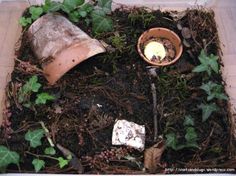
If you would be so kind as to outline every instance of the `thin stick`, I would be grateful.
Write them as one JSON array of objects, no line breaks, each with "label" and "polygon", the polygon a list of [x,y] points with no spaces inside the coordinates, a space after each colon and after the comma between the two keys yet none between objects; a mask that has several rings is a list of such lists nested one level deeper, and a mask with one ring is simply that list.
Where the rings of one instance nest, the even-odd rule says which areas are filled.
[{"label": "thin stick", "polygon": [[156,88],[154,83],[151,84],[151,88],[153,99],[153,115],[154,131],[154,142],[157,141],[158,135],[157,119],[157,97]]},{"label": "thin stick", "polygon": [[49,131],[46,127],[44,123],[44,122],[41,121],[39,122],[44,130],[48,141],[51,147],[54,147],[55,146],[50,136]]}]

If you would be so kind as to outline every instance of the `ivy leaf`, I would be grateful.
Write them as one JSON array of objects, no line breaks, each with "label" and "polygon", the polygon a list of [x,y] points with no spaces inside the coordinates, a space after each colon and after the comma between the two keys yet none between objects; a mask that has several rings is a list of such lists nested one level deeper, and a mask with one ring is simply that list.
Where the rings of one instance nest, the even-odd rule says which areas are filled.
[{"label": "ivy leaf", "polygon": [[188,127],[186,130],[185,138],[187,142],[187,143],[191,143],[196,142],[197,138],[197,134],[194,128],[192,127]]},{"label": "ivy leaf", "polygon": [[62,4],[61,3],[49,0],[45,0],[45,4],[43,6],[43,11],[46,13],[51,12],[55,12],[60,10],[62,6]]},{"label": "ivy leaf", "polygon": [[106,13],[111,13],[111,6],[112,0],[98,0],[98,6],[102,8],[102,10]]},{"label": "ivy leaf", "polygon": [[193,72],[198,72],[196,73],[200,72],[203,72],[207,70],[207,67],[204,65],[200,65],[196,66],[193,70]]},{"label": "ivy leaf", "polygon": [[37,100],[36,98],[35,102],[36,105],[43,104],[47,104],[45,103],[49,100],[53,100],[56,98],[54,96],[47,94],[49,93],[42,92],[44,93],[37,94]]},{"label": "ivy leaf", "polygon": [[183,124],[185,125],[183,126],[194,126],[194,120],[190,115],[186,115],[188,116],[185,116],[185,119]]},{"label": "ivy leaf", "polygon": [[201,110],[202,108],[202,122],[205,122],[210,116],[213,112],[218,111],[219,107],[218,109],[218,106],[214,103],[210,104],[202,104],[198,106]]},{"label": "ivy leaf", "polygon": [[45,167],[45,161],[43,160],[38,159],[34,159],[32,162],[32,163],[34,166],[35,171],[38,172]]},{"label": "ivy leaf", "polygon": [[82,17],[86,17],[87,16],[87,12],[85,11],[79,11],[79,15]]},{"label": "ivy leaf", "polygon": [[218,60],[218,56],[216,56],[212,54],[209,56],[208,57],[204,50],[202,50],[198,58],[201,64],[197,66],[193,69],[193,72],[202,72],[206,71],[207,72],[209,76],[211,76],[212,70],[216,73],[219,73],[219,65],[217,61]]},{"label": "ivy leaf", "polygon": [[38,147],[38,146],[42,145],[41,140],[43,138],[44,134],[45,133],[43,129],[37,129],[33,131],[29,130],[28,131],[25,135],[25,140],[29,141],[30,142],[30,146],[34,148]]},{"label": "ivy leaf", "polygon": [[97,9],[98,10],[94,10],[91,15],[92,19],[92,22],[93,30],[95,33],[99,33],[111,31],[113,30],[113,23],[111,18],[105,16],[105,12],[101,10]]},{"label": "ivy leaf", "polygon": [[56,150],[52,147],[49,147],[45,149],[44,152],[46,155],[55,155],[56,154]]},{"label": "ivy leaf", "polygon": [[64,0],[63,3],[62,10],[66,12],[66,13],[70,13],[72,11],[76,8],[84,3],[84,0]]},{"label": "ivy leaf", "polygon": [[78,11],[73,11],[75,12],[69,13],[69,18],[71,21],[76,23],[79,22],[80,15]]},{"label": "ivy leaf", "polygon": [[38,19],[43,12],[43,8],[41,7],[30,7],[29,12],[31,14],[31,18],[34,20]]},{"label": "ivy leaf", "polygon": [[19,21],[20,25],[24,27],[27,26],[32,23],[32,19],[30,18],[21,17]]},{"label": "ivy leaf", "polygon": [[0,170],[3,169],[4,169],[10,164],[14,164],[18,165],[19,163],[20,158],[19,154],[13,151],[10,151],[7,147],[0,145]]},{"label": "ivy leaf", "polygon": [[212,69],[215,73],[219,73],[219,66],[217,62],[218,58],[219,57],[212,54],[209,56],[209,64]]},{"label": "ivy leaf", "polygon": [[39,82],[38,84],[38,77],[37,76],[33,76],[28,80],[30,81],[27,81],[25,85],[23,87],[23,91],[29,92],[28,91],[38,92],[39,88],[42,86]]},{"label": "ivy leaf", "polygon": [[66,166],[67,164],[68,166],[69,161],[61,157],[57,158],[59,165],[60,168],[62,168]]},{"label": "ivy leaf", "polygon": [[176,134],[172,132],[170,133],[169,133],[165,135],[166,139],[166,146],[171,148],[175,150],[177,150],[177,141]]},{"label": "ivy leaf", "polygon": [[87,11],[85,12],[90,13],[94,8],[94,6],[92,4],[86,3],[82,5],[79,9],[79,11]]}]

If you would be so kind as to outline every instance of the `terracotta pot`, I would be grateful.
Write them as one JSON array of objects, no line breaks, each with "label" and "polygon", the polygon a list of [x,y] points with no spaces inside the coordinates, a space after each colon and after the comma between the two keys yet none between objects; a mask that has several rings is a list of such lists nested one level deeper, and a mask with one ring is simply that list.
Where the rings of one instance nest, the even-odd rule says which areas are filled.
[{"label": "terracotta pot", "polygon": [[[140,55],[144,60],[150,64],[158,66],[166,66],[175,63],[180,57],[182,53],[183,49],[183,47],[180,39],[177,34],[170,30],[165,28],[151,28],[143,33],[139,38],[138,41],[137,48]],[[155,38],[164,38],[170,40],[170,41],[174,46],[176,54],[175,53],[175,58],[169,62],[165,62],[159,63],[153,62],[146,57],[145,56],[143,52],[144,44],[153,39]]]},{"label": "terracotta pot", "polygon": [[42,66],[45,76],[49,83],[49,84],[53,84],[59,79],[68,71],[75,66],[85,60],[99,53],[105,52],[105,49],[100,42],[90,37],[84,32],[76,26],[72,24],[69,20],[59,14],[54,14],[50,13],[43,16],[36,20],[29,28],[27,33],[31,43],[31,46],[37,58],[40,62]]}]

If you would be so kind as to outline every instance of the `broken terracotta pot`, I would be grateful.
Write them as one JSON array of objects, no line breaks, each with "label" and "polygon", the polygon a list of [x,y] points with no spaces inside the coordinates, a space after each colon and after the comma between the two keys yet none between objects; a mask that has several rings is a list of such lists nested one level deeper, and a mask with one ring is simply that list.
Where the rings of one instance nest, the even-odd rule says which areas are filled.
[{"label": "broken terracotta pot", "polygon": [[[150,64],[158,66],[166,66],[175,63],[180,57],[182,53],[183,49],[183,47],[180,39],[178,35],[172,31],[168,29],[164,28],[153,28],[146,31],[139,37],[137,47],[139,54],[144,60]],[[173,47],[174,51],[174,55],[173,59],[169,60],[163,58],[168,54],[168,52],[164,47],[164,43],[162,47],[162,43],[158,42],[158,40],[167,40]],[[153,52],[159,57],[160,61],[161,62],[154,62],[150,57],[150,53],[146,54],[144,50],[145,46],[151,46],[151,49],[156,47],[156,52]],[[148,53],[151,50],[149,49]],[[172,52],[171,55],[173,55]]]},{"label": "broken terracotta pot", "polygon": [[57,13],[50,13],[41,17],[34,22],[30,27],[27,34],[30,40],[31,46],[36,56],[40,61],[42,67],[46,78],[51,85],[61,78],[65,73],[78,64],[87,59],[99,53],[105,52],[105,49],[101,43],[97,40],[93,39],[63,16]]}]

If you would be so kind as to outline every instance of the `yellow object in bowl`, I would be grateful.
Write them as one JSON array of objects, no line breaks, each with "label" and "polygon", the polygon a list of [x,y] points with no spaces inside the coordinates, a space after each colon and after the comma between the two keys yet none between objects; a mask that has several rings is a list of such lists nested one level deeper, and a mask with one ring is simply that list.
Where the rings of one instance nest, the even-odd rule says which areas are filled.
[{"label": "yellow object in bowl", "polygon": [[150,42],[145,46],[144,51],[144,55],[145,55],[147,59],[151,60],[153,57],[157,58],[161,58],[159,59],[162,60],[164,59],[166,55],[166,51],[163,45],[163,44],[160,43],[155,41],[152,41]]}]

